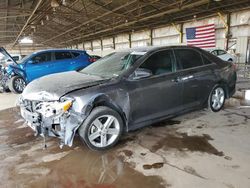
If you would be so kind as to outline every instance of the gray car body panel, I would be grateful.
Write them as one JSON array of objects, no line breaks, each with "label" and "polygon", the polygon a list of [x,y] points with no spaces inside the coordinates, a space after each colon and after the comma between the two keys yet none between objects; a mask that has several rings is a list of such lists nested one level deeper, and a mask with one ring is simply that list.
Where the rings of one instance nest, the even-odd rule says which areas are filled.
[{"label": "gray car body panel", "polygon": [[[208,97],[212,89],[216,84],[220,83],[224,84],[227,89],[228,97],[232,94],[236,83],[235,73],[230,65],[221,61],[222,60],[214,58],[218,62],[190,69],[182,70],[176,72],[153,76],[139,80],[133,80],[133,73],[149,56],[158,51],[168,49],[173,50],[179,48],[190,48],[190,47],[177,46],[175,47],[159,47],[138,49],[148,53],[141,58],[129,69],[123,74],[117,77],[110,79],[106,79],[96,76],[87,75],[76,72],[61,73],[44,77],[30,83],[25,89],[22,95],[22,100],[48,101],[61,100],[64,98],[69,98],[74,100],[73,104],[69,112],[69,116],[61,118],[61,124],[63,124],[66,131],[60,136],[62,143],[71,146],[73,142],[74,135],[78,129],[94,107],[100,105],[104,105],[114,109],[120,114],[125,124],[125,131],[133,130],[138,128],[161,120],[170,117],[192,110],[204,107],[207,103]],[[202,54],[207,55],[205,52],[197,48],[191,48]],[[180,77],[181,81],[177,82],[173,80]]]}]

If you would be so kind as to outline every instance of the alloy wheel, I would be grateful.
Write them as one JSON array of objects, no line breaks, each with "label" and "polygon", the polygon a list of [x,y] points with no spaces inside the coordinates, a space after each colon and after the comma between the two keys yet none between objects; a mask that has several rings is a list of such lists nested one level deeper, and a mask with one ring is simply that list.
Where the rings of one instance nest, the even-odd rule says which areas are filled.
[{"label": "alloy wheel", "polygon": [[24,89],[26,85],[25,81],[21,78],[17,78],[15,81],[14,86],[15,87],[17,91],[22,92]]},{"label": "alloy wheel", "polygon": [[106,147],[110,145],[116,140],[119,135],[120,131],[120,126],[119,122],[116,117],[115,117],[112,115],[105,115],[98,117],[94,120],[89,128],[88,133],[88,139],[93,146],[100,148]]},{"label": "alloy wheel", "polygon": [[213,109],[218,110],[223,106],[225,98],[225,94],[224,90],[220,87],[219,87],[215,89],[212,95],[212,96],[211,100]]}]

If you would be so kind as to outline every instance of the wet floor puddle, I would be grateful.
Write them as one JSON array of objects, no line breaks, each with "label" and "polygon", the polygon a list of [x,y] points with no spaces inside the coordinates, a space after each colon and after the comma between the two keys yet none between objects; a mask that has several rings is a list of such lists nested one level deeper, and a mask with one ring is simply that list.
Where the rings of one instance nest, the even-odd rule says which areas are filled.
[{"label": "wet floor puddle", "polygon": [[[133,151],[121,148],[129,142],[133,142],[147,148],[152,152],[156,152],[161,149],[165,150],[169,150],[173,149],[181,151],[202,152],[219,156],[223,156],[223,152],[220,152],[208,142],[213,139],[209,135],[195,136],[189,136],[184,133],[177,133],[170,125],[180,124],[180,121],[169,120],[153,125],[150,127],[125,135],[116,147],[109,151],[100,153],[89,150],[86,146],[81,143],[79,138],[76,137],[73,148],[65,147],[61,150],[58,146],[58,140],[54,138],[48,139],[48,149],[43,150],[42,145],[42,138],[33,136],[32,130],[24,126],[17,108],[0,111],[0,176],[1,182],[5,183],[11,187],[19,185],[27,187],[76,187],[91,188],[140,187],[149,188],[166,187],[167,183],[157,176],[146,176],[134,170],[132,166],[124,161],[124,157],[133,157]],[[143,170],[156,169],[160,169],[165,165],[162,162],[152,161],[152,164],[143,164]],[[141,153],[141,156],[146,157],[147,153]],[[1,176],[4,172],[6,176]]]},{"label": "wet floor puddle", "polygon": [[167,150],[172,149],[176,149],[180,151],[200,152],[211,154],[219,156],[224,156],[223,152],[219,151],[208,142],[213,139],[208,135],[205,134],[201,136],[189,136],[185,133],[177,133],[173,134],[168,134],[163,138],[156,142],[150,149],[153,153],[160,149]]},{"label": "wet floor puddle", "polygon": [[118,157],[111,151],[104,154],[101,154],[97,152],[93,152],[83,147],[84,148],[80,148],[66,156],[61,160],[51,162],[41,165],[44,167],[51,169],[50,173],[48,175],[41,178],[37,181],[34,182],[29,186],[34,187],[73,187],[96,188],[102,188],[125,187],[123,188],[132,187],[164,187],[161,178],[154,176],[145,176],[131,168],[129,165],[123,162],[122,158]]},{"label": "wet floor puddle", "polygon": [[[137,187],[143,187],[147,188],[158,187],[164,187],[165,183],[159,176],[145,176],[135,170],[127,163],[123,161],[123,157],[118,150],[120,146],[106,152],[93,152],[81,143],[79,138],[75,139],[74,148],[65,147],[61,150],[58,146],[58,140],[53,138],[48,139],[48,149],[44,150],[43,151],[42,138],[34,137],[31,130],[28,128],[18,128],[24,123],[20,120],[20,116],[17,109],[13,108],[8,110],[0,111],[0,130],[4,130],[3,134],[0,133],[0,176],[1,184],[4,184],[8,187],[38,187],[69,188],[73,187],[86,188],[94,188]],[[129,150],[124,150],[123,152],[126,156],[130,156],[134,153]],[[126,140],[131,140],[131,137],[126,137],[119,145],[123,145]]]}]

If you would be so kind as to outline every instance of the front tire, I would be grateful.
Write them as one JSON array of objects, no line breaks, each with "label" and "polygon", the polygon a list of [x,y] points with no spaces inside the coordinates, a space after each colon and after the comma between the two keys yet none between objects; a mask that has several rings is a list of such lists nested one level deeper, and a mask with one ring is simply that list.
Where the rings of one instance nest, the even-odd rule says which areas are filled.
[{"label": "front tire", "polygon": [[225,91],[223,87],[219,85],[215,86],[212,90],[208,99],[208,104],[209,110],[210,108],[213,112],[217,112],[221,110],[225,102],[225,100],[226,96]]},{"label": "front tire", "polygon": [[18,94],[22,93],[26,85],[26,83],[22,77],[19,76],[15,76],[11,78],[9,82],[9,87],[10,91],[14,92],[12,93],[16,93]]},{"label": "front tire", "polygon": [[124,124],[122,119],[121,117],[117,112],[110,108],[104,106],[100,106],[93,109],[92,111],[81,126],[78,131],[81,139],[85,142],[90,149],[94,150],[98,150],[100,151],[108,149],[114,146],[118,141],[122,133]]}]

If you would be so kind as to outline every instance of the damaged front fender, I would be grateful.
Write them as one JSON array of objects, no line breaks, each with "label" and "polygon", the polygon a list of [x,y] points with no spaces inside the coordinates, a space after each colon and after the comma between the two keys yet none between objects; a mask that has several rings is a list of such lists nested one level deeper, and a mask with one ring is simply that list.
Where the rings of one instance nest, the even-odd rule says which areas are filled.
[{"label": "damaged front fender", "polygon": [[87,116],[83,115],[84,114],[79,114],[75,112],[71,111],[69,117],[64,119],[64,122],[63,120],[62,124],[65,128],[65,134],[62,140],[64,142],[63,145],[67,145],[71,147],[73,144],[73,140],[76,133],[76,132],[81,125],[84,120],[85,120]]},{"label": "damaged front fender", "polygon": [[117,94],[113,93],[114,92],[108,94],[100,93],[93,95],[87,103],[85,104],[81,110],[83,116],[87,117],[95,107],[100,106],[106,106],[110,108],[111,108],[119,113],[123,120],[125,125],[126,131],[128,130],[128,121],[130,108],[129,101],[129,95],[121,90],[117,92],[115,93]]}]

